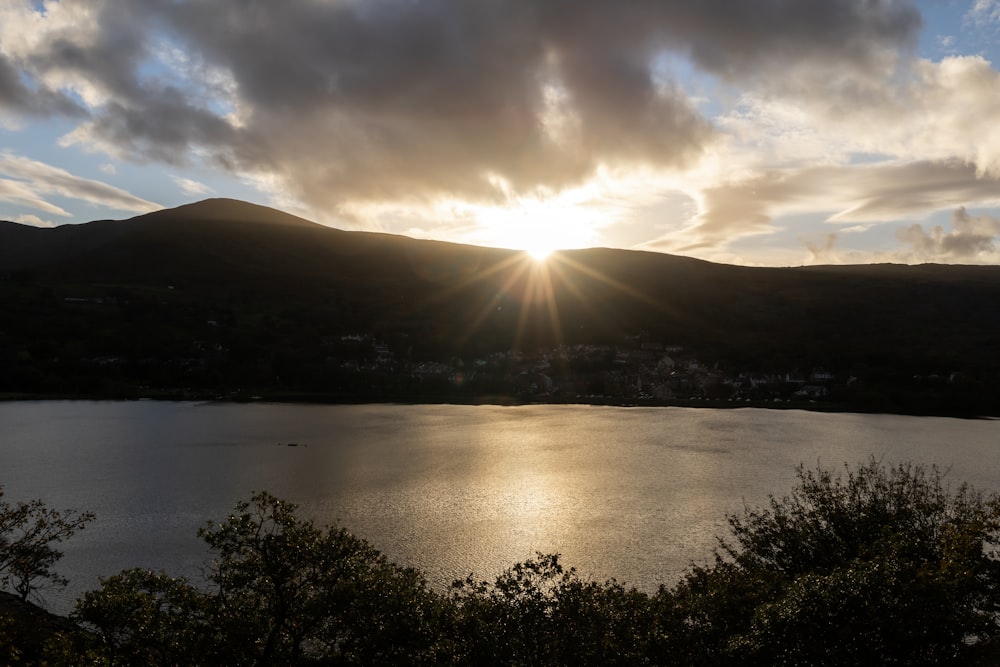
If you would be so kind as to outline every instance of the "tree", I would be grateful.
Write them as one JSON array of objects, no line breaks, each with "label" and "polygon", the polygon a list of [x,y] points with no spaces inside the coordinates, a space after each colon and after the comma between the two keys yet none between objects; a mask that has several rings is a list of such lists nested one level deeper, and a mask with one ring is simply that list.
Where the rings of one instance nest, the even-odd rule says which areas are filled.
[{"label": "tree", "polygon": [[139,569],[130,569],[101,581],[102,589],[87,592],[76,604],[74,620],[85,625],[89,630],[67,638],[50,652],[50,658],[55,657],[57,648],[62,651],[62,661],[54,664],[76,664],[83,655],[88,657],[88,664],[163,667],[179,667],[198,664],[224,664],[219,653],[225,649],[217,640],[211,616],[210,598],[183,578],[172,578],[165,574]]},{"label": "tree", "polygon": [[581,581],[574,568],[564,569],[557,554],[537,553],[535,558],[515,565],[498,576],[493,583],[468,578],[454,583],[451,600],[456,619],[453,631],[457,636],[455,662],[459,664],[486,665],[643,665],[650,637],[648,631],[653,626],[649,596],[633,588],[627,589],[613,580],[602,583]]},{"label": "tree", "polygon": [[423,654],[433,651],[432,620],[438,610],[438,600],[417,570],[397,566],[366,542],[343,529],[319,529],[311,522],[295,518],[296,506],[266,493],[257,493],[247,502],[238,503],[234,514],[221,524],[210,523],[198,533],[215,555],[208,577],[214,586],[215,616],[229,642],[248,651],[249,664],[282,664],[308,657],[334,657],[349,663],[418,662]]},{"label": "tree", "polygon": [[[949,488],[941,471],[905,464],[892,467],[873,460],[841,472],[798,469],[799,482],[790,494],[728,516],[731,534],[720,541],[713,563],[692,567],[682,581],[651,596],[616,583],[583,581],[555,555],[542,555],[508,569],[491,583],[468,577],[444,596],[430,591],[419,572],[392,564],[372,546],[342,529],[320,528],[295,516],[295,506],[265,493],[255,494],[220,524],[210,523],[199,532],[214,554],[203,585],[133,569],[110,578],[77,604],[76,618],[92,631],[72,636],[55,664],[142,665],[226,664],[233,665],[422,664],[528,665],[627,664],[756,665],[972,664],[996,646],[1000,631],[1000,498],[961,486]],[[978,663],[996,665],[995,654]]]},{"label": "tree", "polygon": [[86,594],[78,604],[74,616],[94,632],[75,638],[81,649],[99,653],[105,665],[169,665],[202,664],[253,665],[356,664],[439,664],[437,634],[443,609],[440,596],[433,594],[417,570],[396,566],[366,542],[341,529],[322,529],[295,516],[296,506],[263,492],[237,505],[235,512],[219,524],[211,522],[198,532],[215,556],[208,566],[205,586],[199,589],[183,579],[133,569],[102,581],[101,589]]},{"label": "tree", "polygon": [[52,568],[64,554],[54,546],[70,537],[95,518],[93,513],[73,510],[58,511],[50,509],[39,499],[13,505],[3,500],[3,490],[0,486],[0,587],[13,590],[23,601],[46,586],[64,586],[68,581]]},{"label": "tree", "polygon": [[765,508],[748,507],[728,518],[733,537],[722,541],[713,566],[694,567],[685,580],[667,595],[671,650],[702,656],[702,664],[940,664],[962,660],[975,644],[985,645],[1000,635],[1000,564],[995,555],[1000,542],[1000,500],[963,486],[948,488],[939,469],[904,464],[889,467],[874,460],[837,476],[827,470],[798,470],[799,483],[789,496],[773,497]]}]

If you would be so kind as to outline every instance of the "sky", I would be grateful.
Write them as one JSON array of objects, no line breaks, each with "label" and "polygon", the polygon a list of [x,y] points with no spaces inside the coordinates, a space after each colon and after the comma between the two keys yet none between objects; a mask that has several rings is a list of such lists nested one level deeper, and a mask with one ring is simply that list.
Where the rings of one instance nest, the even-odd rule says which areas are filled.
[{"label": "sky", "polygon": [[656,251],[742,265],[858,264],[871,262],[1000,264],[1000,0],[176,0],[0,0],[0,218],[42,227],[137,215],[210,197],[230,197],[273,206],[334,227],[531,250],[600,246]]}]

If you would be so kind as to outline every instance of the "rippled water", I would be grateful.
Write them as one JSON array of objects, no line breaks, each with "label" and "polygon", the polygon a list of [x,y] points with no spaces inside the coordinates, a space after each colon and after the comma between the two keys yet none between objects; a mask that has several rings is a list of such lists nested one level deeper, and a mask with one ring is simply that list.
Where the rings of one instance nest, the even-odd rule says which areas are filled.
[{"label": "rippled water", "polygon": [[560,553],[588,579],[612,578],[648,590],[674,582],[691,561],[704,562],[725,526],[725,513],[792,488],[797,464],[833,466],[879,457],[891,462],[906,460],[948,468],[949,480],[1000,490],[1000,422],[748,409],[627,408],[584,406],[322,406],[259,404],[245,405],[142,402],[34,402],[0,404],[0,478],[8,501],[41,497],[51,506],[83,508],[97,512],[98,520],[67,543],[61,570],[74,581],[67,593],[46,595],[54,609],[66,609],[72,597],[125,567],[142,566],[195,577],[208,556],[194,532],[209,519],[223,519],[232,506],[255,490],[266,490],[300,504],[304,514],[322,523],[344,525],[400,563],[418,567],[441,587],[472,572],[485,579],[538,551]]}]

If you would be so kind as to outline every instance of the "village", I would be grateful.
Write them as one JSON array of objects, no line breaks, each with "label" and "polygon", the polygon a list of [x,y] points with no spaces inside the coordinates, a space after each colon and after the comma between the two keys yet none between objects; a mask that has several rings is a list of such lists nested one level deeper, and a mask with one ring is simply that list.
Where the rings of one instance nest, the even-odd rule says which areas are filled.
[{"label": "village", "polygon": [[454,357],[446,361],[416,361],[399,354],[384,342],[362,334],[345,335],[342,340],[355,342],[358,350],[369,350],[356,358],[336,360],[328,357],[326,363],[339,363],[340,372],[368,378],[375,388],[391,379],[391,386],[409,386],[415,393],[504,394],[523,400],[563,402],[577,400],[585,402],[628,401],[668,402],[700,400],[758,402],[814,401],[826,398],[835,387],[855,383],[857,378],[843,377],[825,368],[733,372],[716,363],[708,364],[683,347],[649,340],[645,333],[627,336],[622,344],[586,344],[564,345],[533,352],[514,350],[501,351],[470,359]]}]

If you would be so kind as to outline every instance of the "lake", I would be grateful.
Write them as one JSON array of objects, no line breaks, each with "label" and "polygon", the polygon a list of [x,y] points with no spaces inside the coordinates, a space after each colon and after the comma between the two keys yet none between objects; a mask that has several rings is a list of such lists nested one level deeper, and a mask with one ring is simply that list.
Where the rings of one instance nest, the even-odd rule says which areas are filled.
[{"label": "lake", "polygon": [[194,533],[209,519],[222,520],[236,502],[261,489],[299,504],[302,516],[348,528],[397,562],[418,567],[439,588],[471,573],[486,579],[537,552],[558,552],[587,579],[614,579],[650,591],[676,581],[690,563],[708,560],[717,535],[725,534],[725,512],[766,501],[769,493],[783,494],[793,487],[796,465],[836,467],[877,457],[888,463],[906,461],[942,467],[951,483],[968,482],[983,489],[1000,490],[1000,421],[751,409],[637,408],[594,406],[321,405],[42,401],[0,403],[0,480],[9,502],[39,497],[52,507],[94,510],[98,519],[64,545],[66,554],[58,569],[73,581],[69,590],[44,595],[52,610],[67,611],[74,596],[98,585],[98,579],[135,565],[195,577],[209,556]]}]

